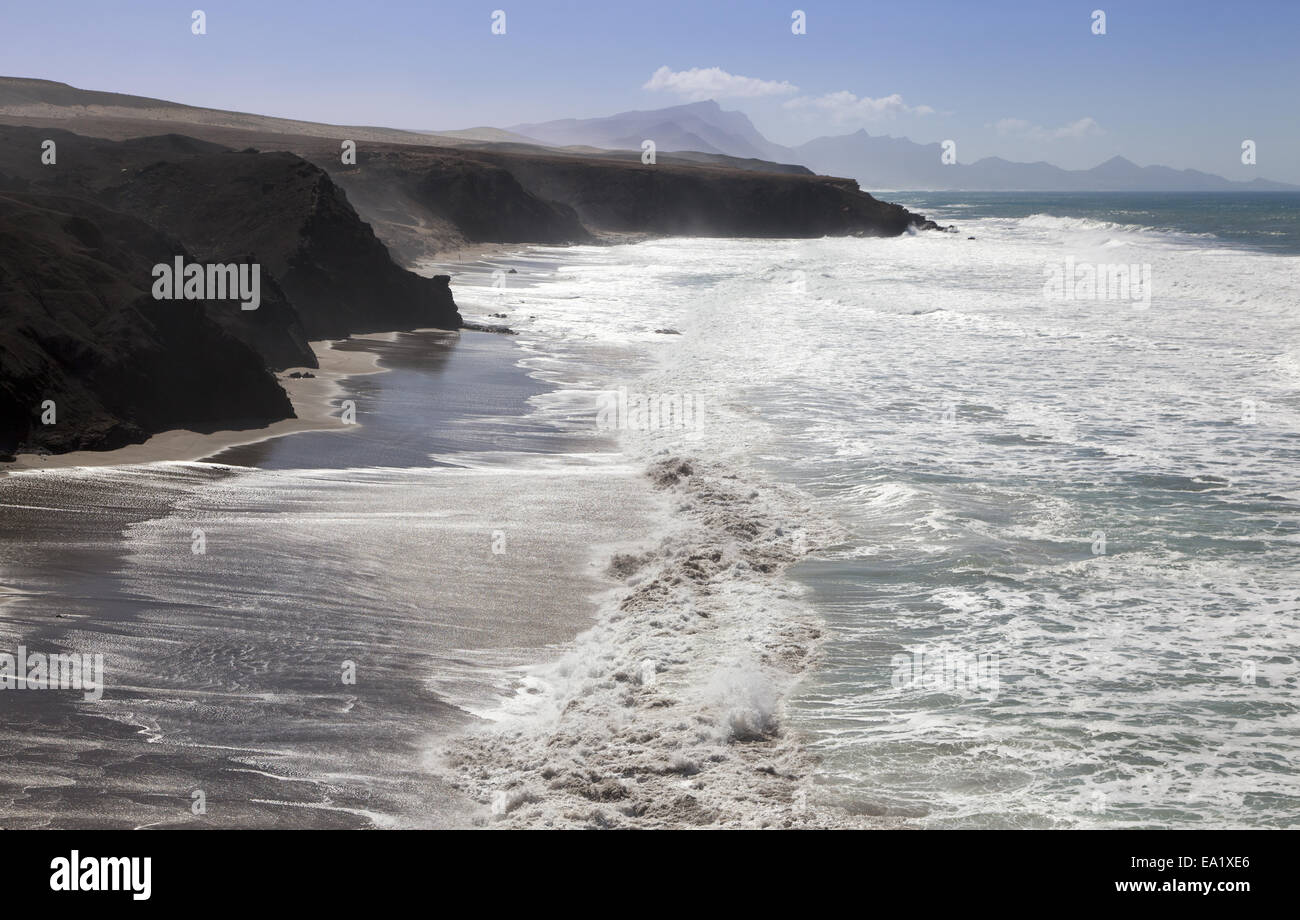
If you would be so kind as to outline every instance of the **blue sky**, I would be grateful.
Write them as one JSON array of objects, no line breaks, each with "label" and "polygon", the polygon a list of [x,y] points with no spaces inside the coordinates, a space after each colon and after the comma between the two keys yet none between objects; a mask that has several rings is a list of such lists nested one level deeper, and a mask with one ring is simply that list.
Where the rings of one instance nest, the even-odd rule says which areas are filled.
[{"label": "blue sky", "polygon": [[[1119,152],[1138,162],[1197,168],[1235,178],[1262,176],[1300,183],[1300,1],[1234,3],[1191,0],[984,2],[837,0],[714,2],[710,0],[489,0],[485,2],[248,2],[244,0],[5,2],[0,15],[0,72],[209,106],[331,122],[436,129],[610,114],[715,96],[724,107],[744,110],[768,137],[785,144],[862,129],[926,142],[954,138],[961,162],[989,155],[1087,168]],[[1239,162],[1242,139],[1257,142],[1258,166]],[[190,34],[191,10],[207,14],[207,35]],[[491,16],[497,8],[506,12],[506,35],[492,35]],[[807,34],[791,34],[793,9],[806,12]],[[1106,35],[1092,34],[1092,10],[1106,12]]]}]

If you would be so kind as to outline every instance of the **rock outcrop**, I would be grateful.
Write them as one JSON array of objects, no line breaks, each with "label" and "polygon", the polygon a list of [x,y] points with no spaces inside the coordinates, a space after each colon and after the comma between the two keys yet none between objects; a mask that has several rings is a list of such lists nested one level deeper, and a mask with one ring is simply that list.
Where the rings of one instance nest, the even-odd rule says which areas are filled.
[{"label": "rock outcrop", "polygon": [[490,164],[506,165],[523,186],[538,196],[571,206],[588,229],[674,235],[782,238],[805,238],[832,235],[898,236],[911,228],[933,229],[933,223],[899,205],[883,202],[860,190],[856,181],[823,176],[660,164],[646,165],[611,159],[583,159],[547,156],[512,156],[478,153],[472,155]]},{"label": "rock outcrop", "polygon": [[138,170],[104,196],[113,206],[174,234],[204,261],[226,261],[232,246],[248,252],[275,278],[295,308],[307,339],[335,338],[357,333],[421,327],[458,328],[461,320],[446,284],[417,275],[397,265],[367,223],[361,221],[346,197],[325,171],[291,153],[219,152],[154,163]]},{"label": "rock outcrop", "polygon": [[[19,450],[111,449],[171,428],[206,430],[250,428],[292,416],[291,404],[269,369],[318,365],[308,341],[363,332],[422,327],[459,328],[461,321],[446,276],[424,278],[400,267],[326,172],[290,153],[231,152],[203,140],[173,135],[116,142],[45,129],[0,126],[0,458]],[[154,300],[153,267],[181,257],[186,263],[258,264],[262,299],[257,310],[242,310],[234,300]],[[48,138],[57,143],[57,163],[41,163],[41,143]],[[42,423],[46,402],[54,402],[55,424]]]},{"label": "rock outcrop", "polygon": [[563,244],[589,242],[593,238],[570,206],[536,195],[523,187],[508,168],[470,161],[460,154],[406,147],[361,148],[357,165],[343,165],[335,152],[313,143],[297,149],[330,174],[395,255],[407,262],[434,257],[448,248],[471,243],[520,243]]},{"label": "rock outcrop", "polygon": [[[419,276],[396,263],[441,257],[467,243],[574,243],[611,233],[748,237],[888,236],[936,226],[925,218],[861,192],[856,183],[753,160],[736,167],[728,157],[666,154],[651,166],[626,153],[560,151],[523,144],[438,146],[409,133],[359,128],[356,162],[344,162],[335,128],[160,103],[91,94],[58,84],[0,79],[0,102],[13,95],[30,125],[0,127],[0,453],[23,447],[56,450],[115,447],[172,427],[250,427],[286,417],[293,410],[268,369],[317,365],[307,342],[357,333],[421,327],[462,328],[447,276]],[[263,298],[258,310],[241,311],[232,301],[153,301],[151,267],[179,256],[200,263],[257,263]],[[56,426],[38,425],[39,405],[50,398],[59,406]],[[41,147],[46,138],[57,142],[57,165],[42,163]]]},{"label": "rock outcrop", "polygon": [[52,195],[0,193],[0,428],[0,459],[20,448],[58,452],[80,449],[109,449],[144,440],[151,433],[178,427],[206,430],[251,428],[294,415],[290,401],[259,355],[227,332],[217,317],[240,308],[232,301],[156,301],[150,293],[151,267],[178,254],[190,258],[178,242],[131,216],[116,213],[84,199]]}]

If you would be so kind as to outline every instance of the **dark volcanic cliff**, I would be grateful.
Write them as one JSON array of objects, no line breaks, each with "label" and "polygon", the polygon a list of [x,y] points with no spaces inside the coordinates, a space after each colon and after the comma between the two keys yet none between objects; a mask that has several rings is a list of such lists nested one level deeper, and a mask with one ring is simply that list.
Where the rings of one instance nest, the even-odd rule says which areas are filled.
[{"label": "dark volcanic cliff", "polygon": [[[461,323],[446,277],[424,278],[400,268],[326,173],[293,154],[236,153],[193,138],[170,136],[115,142],[44,129],[0,127],[0,457],[17,449],[106,449],[145,439],[150,433],[180,427],[198,430],[256,427],[293,415],[289,401],[267,368],[317,365],[307,341],[371,331],[430,326],[456,329]],[[189,262],[256,263],[260,266],[261,306],[245,312],[233,301],[159,301],[152,298],[153,266],[179,256]],[[48,136],[58,144],[58,163],[47,166],[40,161],[41,141]],[[40,405],[54,399],[58,422],[50,427],[40,423]]]},{"label": "dark volcanic cliff", "polygon": [[[745,237],[885,236],[902,234],[910,226],[927,229],[935,226],[923,216],[865,194],[853,180],[813,175],[804,169],[719,156],[665,153],[650,167],[631,152],[567,152],[519,144],[486,144],[452,147],[409,140],[366,139],[375,129],[311,125],[312,133],[286,133],[277,120],[241,115],[240,119],[268,127],[233,127],[228,124],[183,123],[115,116],[81,116],[47,120],[50,126],[74,124],[88,133],[158,142],[152,135],[164,129],[185,133],[189,142],[295,153],[328,172],[375,234],[404,265],[423,259],[441,259],[467,244],[492,242],[554,244],[585,242],[603,231]],[[344,164],[340,155],[341,139],[356,138],[356,164]]]},{"label": "dark volcanic cliff", "polygon": [[[86,200],[59,196],[8,194],[0,196],[0,458],[20,447],[56,451],[111,448],[142,440],[151,433],[177,427],[211,430],[255,427],[294,415],[287,396],[257,354],[225,331],[212,315],[240,310],[236,302],[155,301],[149,292],[151,265],[185,253],[176,242],[133,217],[112,212]],[[53,400],[55,424],[42,424],[42,406]]]},{"label": "dark volcanic cliff", "polygon": [[[409,260],[436,256],[455,235],[465,242],[573,243],[591,240],[593,232],[611,231],[671,235],[785,238],[808,238],[832,235],[897,236],[911,226],[929,230],[936,225],[898,205],[880,201],[860,190],[853,180],[786,172],[775,172],[667,162],[648,165],[626,158],[456,151],[389,145],[374,149],[360,145],[357,166],[341,166],[334,150],[313,138],[294,147],[332,175],[389,246]],[[441,226],[442,234],[423,232]]]},{"label": "dark volcanic cliff", "polygon": [[[471,242],[573,243],[605,230],[714,236],[813,237],[827,235],[896,236],[911,227],[934,228],[923,216],[875,199],[849,180],[813,175],[805,168],[714,154],[661,152],[654,166],[642,165],[637,152],[548,148],[519,142],[487,142],[374,127],[328,125],[186,106],[160,100],[93,92],[49,81],[0,77],[0,123],[42,125],[47,132],[64,127],[103,137],[140,138],[166,131],[234,149],[284,150],[298,154],[329,172],[376,234],[403,262],[438,256]],[[356,163],[342,164],[339,145],[346,139],[356,142]]]},{"label": "dark volcanic cliff", "polygon": [[[934,224],[896,204],[884,203],[861,191],[854,180],[812,175],[769,173],[701,166],[647,165],[616,160],[518,156],[509,158],[510,169],[521,184],[535,194],[571,205],[586,226],[594,229],[678,235],[798,238],[838,235],[897,236],[911,227],[932,228]],[[497,160],[499,154],[475,154],[489,163]]]},{"label": "dark volcanic cliff", "polygon": [[[552,150],[520,144],[436,146],[411,133],[296,123],[160,104],[78,101],[81,91],[55,84],[0,79],[0,105],[15,92],[26,107],[17,124],[0,110],[0,199],[4,221],[0,257],[0,454],[22,445],[60,449],[118,446],[170,427],[246,426],[283,418],[292,410],[268,369],[316,364],[307,342],[362,332],[462,324],[446,276],[422,277],[395,263],[442,257],[468,242],[571,244],[604,232],[745,237],[887,236],[935,226],[924,217],[866,195],[853,182],[752,160],[667,154],[647,166],[630,154]],[[262,306],[243,312],[230,302],[156,302],[149,296],[152,265],[180,255],[197,262],[254,262],[261,267]],[[60,425],[33,427],[37,407],[44,398],[58,402]],[[41,144],[47,137],[58,144],[57,165],[41,163]],[[341,162],[341,141],[356,137],[356,163]]]},{"label": "dark volcanic cliff", "polygon": [[525,189],[508,169],[467,161],[462,155],[405,147],[372,149],[363,144],[356,165],[341,165],[336,146],[315,142],[302,145],[298,151],[329,173],[396,256],[407,262],[432,257],[466,243],[522,243],[561,244],[587,242],[592,238],[571,207],[540,197]]},{"label": "dark volcanic cliff", "polygon": [[323,170],[290,153],[222,152],[151,164],[133,172],[126,181],[106,194],[104,199],[117,209],[140,217],[178,237],[202,261],[225,261],[235,247],[253,256],[275,278],[295,307],[308,339],[336,338],[355,333],[419,327],[459,328],[461,320],[445,280],[422,277],[399,267],[368,225],[360,220],[340,189]]}]

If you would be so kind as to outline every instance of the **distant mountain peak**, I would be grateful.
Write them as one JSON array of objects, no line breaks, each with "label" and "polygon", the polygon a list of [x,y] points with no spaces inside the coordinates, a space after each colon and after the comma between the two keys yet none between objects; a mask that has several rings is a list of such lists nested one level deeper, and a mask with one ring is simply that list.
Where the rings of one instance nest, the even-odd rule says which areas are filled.
[{"label": "distant mountain peak", "polygon": [[694,151],[801,165],[824,174],[851,177],[868,189],[962,189],[966,190],[1191,191],[1242,188],[1283,190],[1296,187],[1266,180],[1234,181],[1194,170],[1177,170],[1160,166],[1140,166],[1120,154],[1090,169],[1064,169],[1040,160],[1030,163],[989,156],[972,163],[946,164],[941,161],[938,142],[919,144],[907,138],[870,134],[864,127],[848,134],[819,137],[793,148],[775,144],[762,135],[743,112],[725,109],[711,98],[655,110],[625,112],[602,118],[570,119],[513,127],[509,129],[534,141],[555,146],[578,145],[609,149],[638,149],[643,139],[653,139],[661,152]]},{"label": "distant mountain peak", "polygon": [[867,189],[958,189],[975,191],[1205,191],[1240,189],[1289,190],[1297,187],[1267,180],[1237,181],[1190,169],[1178,170],[1161,166],[1140,166],[1120,154],[1090,169],[1064,169],[1043,161],[1027,163],[990,155],[973,163],[944,164],[936,153],[938,143],[919,144],[906,138],[870,135],[861,129],[853,134],[817,138],[794,149],[790,160],[824,174],[852,177]]},{"label": "distant mountain peak", "polygon": [[723,154],[736,157],[791,162],[789,149],[768,141],[743,112],[723,109],[716,100],[708,99],[659,109],[627,111],[600,118],[568,119],[512,126],[507,130],[542,143],[557,146],[578,145],[609,149],[639,149],[644,138],[654,140],[661,151],[692,151]]}]

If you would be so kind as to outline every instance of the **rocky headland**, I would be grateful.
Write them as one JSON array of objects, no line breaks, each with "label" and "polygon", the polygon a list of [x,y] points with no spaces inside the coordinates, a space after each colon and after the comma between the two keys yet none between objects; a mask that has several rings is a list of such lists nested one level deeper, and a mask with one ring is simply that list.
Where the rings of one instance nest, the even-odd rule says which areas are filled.
[{"label": "rocky headland", "polygon": [[[588,243],[615,234],[753,237],[887,236],[936,226],[921,215],[871,197],[851,180],[815,175],[800,167],[711,155],[663,154],[652,166],[622,152],[558,150],[521,144],[471,143],[395,130],[319,125],[82,90],[49,81],[0,78],[0,459],[19,451],[109,450],[169,429],[252,428],[294,415],[274,371],[317,364],[309,342],[377,331],[464,327],[446,275],[422,276],[403,267],[479,243]],[[256,310],[222,298],[156,299],[152,267],[179,259],[186,263],[258,266],[262,297]]]}]

